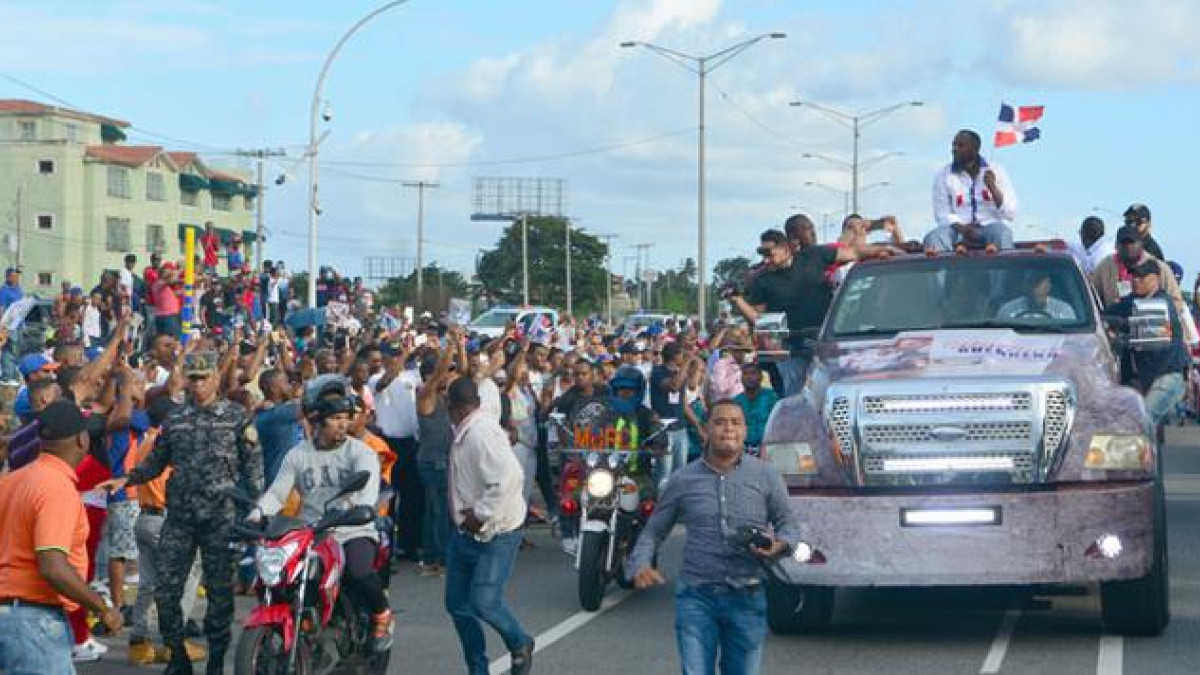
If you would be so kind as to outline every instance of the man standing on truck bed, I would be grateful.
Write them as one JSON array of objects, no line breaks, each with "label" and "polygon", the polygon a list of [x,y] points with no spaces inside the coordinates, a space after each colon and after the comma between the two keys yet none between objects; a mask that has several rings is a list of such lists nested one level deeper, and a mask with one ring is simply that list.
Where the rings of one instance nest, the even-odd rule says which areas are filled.
[{"label": "man standing on truck bed", "polygon": [[1197,344],[1197,333],[1185,301],[1170,269],[1165,262],[1155,258],[1144,250],[1142,237],[1135,225],[1125,225],[1117,231],[1117,253],[1103,260],[1091,274],[1091,281],[1106,308],[1110,308],[1132,292],[1133,270],[1145,262],[1153,262],[1160,267],[1160,287],[1170,299],[1176,313],[1182,322],[1185,345]]},{"label": "man standing on truck bed", "polygon": [[1011,226],[1017,212],[1017,196],[1006,171],[999,165],[988,161],[980,155],[981,139],[976,132],[964,129],[955,134],[952,144],[952,162],[937,173],[932,190],[933,211],[937,226],[925,238],[925,248],[945,252],[952,251],[958,243],[970,246],[993,246],[1004,249],[1013,248],[1013,238]]}]

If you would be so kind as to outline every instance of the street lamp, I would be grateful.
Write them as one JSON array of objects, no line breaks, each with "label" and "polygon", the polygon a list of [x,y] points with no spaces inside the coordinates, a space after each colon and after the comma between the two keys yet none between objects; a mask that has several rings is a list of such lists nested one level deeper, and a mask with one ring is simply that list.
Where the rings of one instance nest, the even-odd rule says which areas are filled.
[{"label": "street lamp", "polygon": [[389,9],[404,4],[408,0],[394,0],[377,8],[358,21],[340,38],[326,58],[319,73],[311,102],[309,140],[306,155],[309,160],[309,204],[308,279],[307,300],[309,308],[316,307],[317,255],[318,218],[320,211],[318,196],[318,152],[320,144],[328,134],[328,130],[318,138],[317,133],[318,117],[327,122],[331,121],[333,113],[327,101],[322,111],[322,96],[325,79],[334,60],[344,45],[363,25]]},{"label": "street lamp", "polygon": [[861,128],[905,107],[919,107],[925,104],[921,101],[913,101],[900,103],[871,111],[866,113],[856,114],[848,113],[809,101],[797,100],[790,103],[792,107],[809,107],[841,123],[850,125],[853,130],[853,157],[850,167],[852,178],[852,206],[854,211],[858,212],[859,178],[859,145]]},{"label": "street lamp", "polygon": [[707,75],[742,53],[753,45],[765,39],[783,39],[787,34],[780,32],[773,32],[760,35],[708,55],[696,56],[643,41],[625,41],[618,45],[623,48],[643,47],[673,62],[698,76],[698,185],[697,194],[698,214],[698,254],[697,258],[698,270],[697,288],[698,316],[702,331],[706,324],[707,287],[706,280],[706,205],[705,148],[705,85]]}]

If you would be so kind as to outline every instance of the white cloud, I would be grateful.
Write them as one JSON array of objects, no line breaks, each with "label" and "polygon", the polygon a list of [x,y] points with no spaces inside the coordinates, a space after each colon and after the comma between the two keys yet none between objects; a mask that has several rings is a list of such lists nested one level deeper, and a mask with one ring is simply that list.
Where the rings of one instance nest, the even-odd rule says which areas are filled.
[{"label": "white cloud", "polygon": [[1054,0],[1050,2],[1001,2],[996,5],[994,15],[998,29],[991,41],[997,48],[991,65],[1009,79],[1024,85],[1093,90],[1130,90],[1165,84],[1195,84],[1200,80],[1200,4],[1192,0],[1143,0],[1135,4],[1122,0]]}]

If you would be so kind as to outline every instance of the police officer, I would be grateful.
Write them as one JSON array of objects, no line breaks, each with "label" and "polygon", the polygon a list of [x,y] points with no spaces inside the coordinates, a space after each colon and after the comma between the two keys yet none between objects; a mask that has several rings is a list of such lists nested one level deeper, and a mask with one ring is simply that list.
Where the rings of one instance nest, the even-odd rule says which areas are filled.
[{"label": "police officer", "polygon": [[225,654],[230,641],[234,606],[232,587],[235,554],[230,547],[229,528],[235,521],[235,507],[228,492],[238,484],[255,500],[261,492],[264,472],[255,431],[244,407],[218,396],[218,356],[214,351],[186,354],[182,370],[187,379],[188,403],[175,409],[166,419],[159,439],[147,459],[124,478],[103,484],[113,490],[153,480],[169,466],[174,470],[167,484],[167,511],[159,543],[159,582],[155,598],[159,613],[160,632],[172,655],[166,673],[176,675],[193,672],[184,647],[184,623],[180,605],[184,586],[197,549],[200,553],[208,600],[204,628],[209,647],[208,674],[222,673]]}]

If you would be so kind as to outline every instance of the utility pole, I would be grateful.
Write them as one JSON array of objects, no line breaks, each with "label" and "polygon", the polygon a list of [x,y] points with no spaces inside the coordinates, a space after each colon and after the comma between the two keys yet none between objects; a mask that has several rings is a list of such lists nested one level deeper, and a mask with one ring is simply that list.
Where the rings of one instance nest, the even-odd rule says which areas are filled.
[{"label": "utility pole", "polygon": [[605,241],[606,247],[605,251],[606,265],[606,308],[607,326],[612,327],[613,323],[612,300],[612,240],[619,238],[614,234],[597,235],[596,237]]},{"label": "utility pole", "polygon": [[286,156],[286,152],[281,149],[261,149],[243,150],[239,149],[235,152],[237,156],[257,159],[257,172],[256,185],[257,189],[256,216],[256,241],[255,274],[261,272],[264,254],[264,199],[265,195],[264,174],[264,162],[265,158]]},{"label": "utility pole", "polygon": [[569,218],[564,218],[565,230],[565,261],[566,283],[565,287],[566,295],[566,312],[568,316],[573,316],[572,274],[571,223]]},{"label": "utility pole", "polygon": [[524,306],[528,307],[530,303],[529,286],[529,269],[528,246],[528,217],[526,213],[521,214],[522,237],[523,295],[523,302]]},{"label": "utility pole", "polygon": [[424,297],[423,270],[424,266],[423,249],[423,233],[424,193],[426,189],[434,189],[440,187],[440,183],[423,181],[404,181],[402,187],[416,189],[418,194],[417,239],[416,281],[417,285],[415,305],[418,311],[424,309]]},{"label": "utility pole", "polygon": [[643,277],[643,256],[644,254],[648,265],[648,251],[656,245],[652,243],[634,244],[634,248],[638,250],[638,261],[637,270],[639,294],[639,304],[643,310],[648,308],[645,305],[652,302],[652,298],[649,293]]},{"label": "utility pole", "polygon": [[22,189],[19,185],[16,190],[15,209],[15,266],[19,271],[21,267],[21,242],[22,238],[21,234],[23,217],[22,210]]}]

